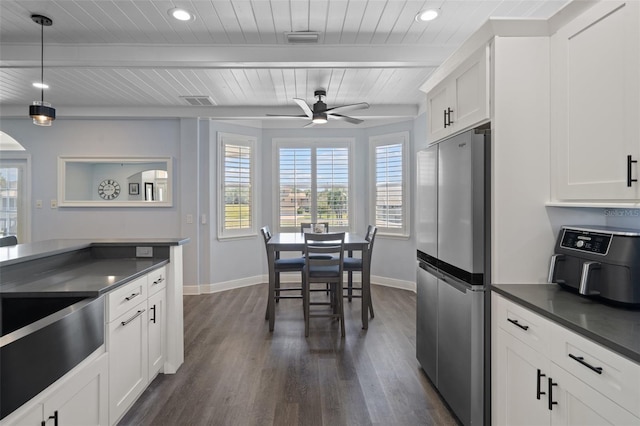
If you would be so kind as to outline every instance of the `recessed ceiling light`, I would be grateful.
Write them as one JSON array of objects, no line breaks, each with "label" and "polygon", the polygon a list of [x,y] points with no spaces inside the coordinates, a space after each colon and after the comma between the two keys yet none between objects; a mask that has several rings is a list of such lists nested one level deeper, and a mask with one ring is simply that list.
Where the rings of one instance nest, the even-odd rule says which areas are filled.
[{"label": "recessed ceiling light", "polygon": [[48,84],[39,82],[36,82],[32,83],[33,86],[40,89],[47,89],[49,88]]},{"label": "recessed ceiling light", "polygon": [[195,15],[189,11],[185,9],[179,8],[173,8],[168,11],[168,14],[174,18],[181,21],[191,21],[195,20]]},{"label": "recessed ceiling light", "polygon": [[416,15],[415,20],[418,22],[424,22],[431,21],[437,18],[439,14],[438,10],[436,9],[428,9],[426,10],[421,11]]}]

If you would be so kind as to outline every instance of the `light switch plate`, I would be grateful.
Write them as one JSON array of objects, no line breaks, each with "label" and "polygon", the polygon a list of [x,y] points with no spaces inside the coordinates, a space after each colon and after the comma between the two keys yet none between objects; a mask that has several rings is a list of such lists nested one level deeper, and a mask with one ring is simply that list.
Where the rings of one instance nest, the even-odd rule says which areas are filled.
[{"label": "light switch plate", "polygon": [[153,247],[136,247],[136,257],[153,257]]}]

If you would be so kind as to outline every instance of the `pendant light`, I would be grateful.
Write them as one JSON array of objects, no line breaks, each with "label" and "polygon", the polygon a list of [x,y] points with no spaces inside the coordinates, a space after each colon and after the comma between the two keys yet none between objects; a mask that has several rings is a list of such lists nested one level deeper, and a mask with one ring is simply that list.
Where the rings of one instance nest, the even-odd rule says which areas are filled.
[{"label": "pendant light", "polygon": [[41,93],[41,101],[34,101],[29,107],[29,114],[33,119],[33,123],[40,126],[51,126],[53,120],[55,120],[55,108],[52,107],[50,103],[44,101],[44,64],[43,66],[44,58],[44,26],[52,26],[52,20],[46,16],[34,14],[30,17],[33,21],[41,26],[41,79],[40,83]]}]

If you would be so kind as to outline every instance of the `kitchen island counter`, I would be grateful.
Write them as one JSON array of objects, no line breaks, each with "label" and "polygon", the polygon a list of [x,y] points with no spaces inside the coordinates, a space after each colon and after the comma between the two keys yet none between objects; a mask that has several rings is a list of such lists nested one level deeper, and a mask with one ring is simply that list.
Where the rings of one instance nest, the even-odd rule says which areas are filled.
[{"label": "kitchen island counter", "polygon": [[596,300],[580,296],[564,289],[555,284],[493,284],[490,289],[506,298],[545,317],[634,361],[640,363],[640,310],[634,310],[608,305]]}]

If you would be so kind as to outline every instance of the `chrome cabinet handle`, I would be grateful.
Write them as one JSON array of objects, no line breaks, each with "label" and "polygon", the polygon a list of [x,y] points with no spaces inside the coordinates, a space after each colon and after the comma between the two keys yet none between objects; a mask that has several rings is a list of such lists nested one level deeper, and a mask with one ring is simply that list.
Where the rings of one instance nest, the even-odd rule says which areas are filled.
[{"label": "chrome cabinet handle", "polygon": [[129,301],[140,295],[142,293],[138,292],[140,293],[134,293],[127,297],[124,298],[126,299],[124,300]]},{"label": "chrome cabinet handle", "polygon": [[574,354],[569,353],[569,357],[574,360],[586,367],[590,369],[598,374],[602,374],[604,368],[600,367],[595,367],[584,361],[584,357],[578,356],[572,355]]},{"label": "chrome cabinet handle", "polygon": [[149,309],[153,312],[153,318],[152,316],[151,320],[155,325],[156,321],[156,305],[152,305],[154,306]]},{"label": "chrome cabinet handle", "polygon": [[125,326],[139,316],[146,310],[144,309],[140,310],[138,310],[132,317],[127,320],[121,322],[121,326]]},{"label": "chrome cabinet handle", "polygon": [[507,322],[508,321],[520,328],[526,331],[528,330],[529,326],[523,325],[518,322],[518,320],[514,320],[509,318],[507,318]]},{"label": "chrome cabinet handle", "polygon": [[160,283],[164,281],[165,279],[161,276],[155,281],[153,281],[152,285],[155,285]]},{"label": "chrome cabinet handle", "polygon": [[627,158],[627,187],[631,187],[633,183],[633,182],[637,182],[637,179],[632,179],[632,166],[633,164],[638,162],[639,161],[635,160],[632,159],[632,155],[628,155]]}]

